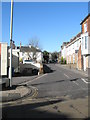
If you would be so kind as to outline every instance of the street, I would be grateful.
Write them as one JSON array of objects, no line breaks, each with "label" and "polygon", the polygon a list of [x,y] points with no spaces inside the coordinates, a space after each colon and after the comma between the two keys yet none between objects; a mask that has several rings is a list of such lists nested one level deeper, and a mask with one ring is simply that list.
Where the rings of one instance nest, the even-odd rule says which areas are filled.
[{"label": "street", "polygon": [[54,97],[69,96],[71,98],[80,98],[88,96],[88,83],[87,85],[84,81],[83,82],[81,78],[85,78],[85,76],[78,74],[62,68],[62,67],[54,65],[55,64],[49,64],[48,66],[52,69],[50,70],[54,70],[50,73],[48,73],[43,77],[35,81],[31,81],[33,82],[29,84],[38,88],[38,94],[37,98],[41,98],[50,97],[50,98]]},{"label": "street", "polygon": [[43,75],[39,77],[26,82],[25,83],[28,87],[30,86],[34,86],[32,87],[36,88],[36,92],[33,96],[32,98],[28,96],[25,96],[27,97],[23,99],[15,102],[8,103],[5,105],[3,105],[2,114],[4,119],[5,118],[11,118],[15,117],[15,118],[19,117],[26,118],[38,118],[39,117],[44,118],[42,117],[49,118],[55,117],[53,118],[87,118],[88,116],[88,85],[86,81],[87,77],[83,74],[78,73],[72,70],[63,68],[61,65],[57,64],[47,64],[47,65],[51,70],[52,71],[48,73],[48,72]]}]

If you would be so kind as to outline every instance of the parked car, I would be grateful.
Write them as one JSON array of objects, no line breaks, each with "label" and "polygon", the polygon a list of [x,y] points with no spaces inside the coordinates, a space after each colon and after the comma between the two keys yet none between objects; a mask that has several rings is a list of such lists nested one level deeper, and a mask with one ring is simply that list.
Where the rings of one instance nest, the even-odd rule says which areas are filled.
[{"label": "parked car", "polygon": [[31,60],[23,60],[23,64],[31,64],[35,62]]}]

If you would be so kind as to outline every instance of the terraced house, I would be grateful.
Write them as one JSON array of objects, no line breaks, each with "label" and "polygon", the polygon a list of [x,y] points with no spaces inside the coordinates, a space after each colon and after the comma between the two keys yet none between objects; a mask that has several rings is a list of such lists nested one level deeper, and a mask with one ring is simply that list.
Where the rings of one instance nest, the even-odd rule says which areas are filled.
[{"label": "terraced house", "polygon": [[90,69],[90,14],[88,14],[88,17],[87,15],[81,23],[80,22],[81,28],[81,53],[83,61],[82,63],[82,67],[85,72],[89,67]]},{"label": "terraced house", "polygon": [[63,42],[63,43],[61,47],[61,58],[62,56],[64,60],[65,59],[67,58],[67,52],[66,45],[70,42]]},{"label": "terraced house", "polygon": [[81,33],[78,33],[74,38],[70,40],[70,42],[66,45],[67,53],[67,64],[73,64],[73,67],[78,68],[78,63],[77,65],[78,61],[78,52],[80,47],[81,41]]}]

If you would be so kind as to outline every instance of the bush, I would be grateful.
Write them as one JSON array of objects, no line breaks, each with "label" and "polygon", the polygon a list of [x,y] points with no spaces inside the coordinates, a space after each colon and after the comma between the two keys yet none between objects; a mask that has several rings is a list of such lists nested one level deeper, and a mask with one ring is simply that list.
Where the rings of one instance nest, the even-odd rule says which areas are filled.
[{"label": "bush", "polygon": [[64,63],[66,64],[66,58]]},{"label": "bush", "polygon": [[63,57],[61,57],[61,64],[63,64]]}]

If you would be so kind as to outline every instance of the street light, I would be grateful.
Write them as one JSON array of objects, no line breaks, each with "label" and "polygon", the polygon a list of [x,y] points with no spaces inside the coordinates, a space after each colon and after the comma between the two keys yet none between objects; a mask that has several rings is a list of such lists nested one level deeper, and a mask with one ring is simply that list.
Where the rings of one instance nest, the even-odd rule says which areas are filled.
[{"label": "street light", "polygon": [[13,0],[11,0],[11,15],[10,28],[10,62],[9,75],[10,83],[10,87],[12,87],[12,36],[13,24]]}]

